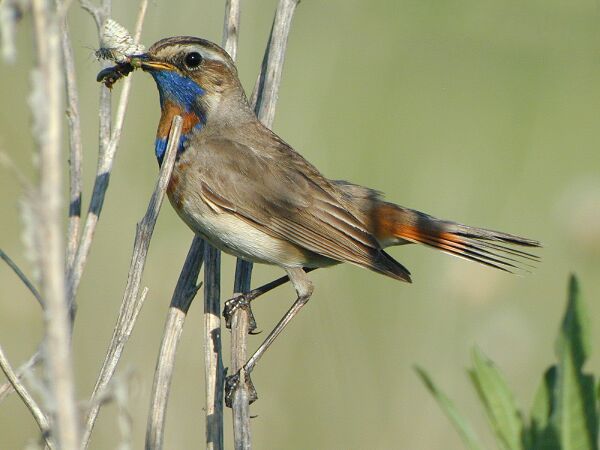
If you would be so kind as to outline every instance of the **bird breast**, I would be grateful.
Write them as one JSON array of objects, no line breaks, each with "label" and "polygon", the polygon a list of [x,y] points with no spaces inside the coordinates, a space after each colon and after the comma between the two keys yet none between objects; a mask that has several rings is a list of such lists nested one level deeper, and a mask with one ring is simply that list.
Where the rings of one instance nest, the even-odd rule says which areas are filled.
[{"label": "bird breast", "polygon": [[225,252],[250,261],[269,264],[273,264],[285,267],[307,267],[329,265],[334,262],[324,261],[307,251],[302,249],[287,241],[272,236],[257,228],[233,213],[222,209],[209,203],[200,195],[202,179],[201,171],[185,158],[185,153],[176,163],[167,191],[170,202],[178,214],[191,229],[215,246]]}]

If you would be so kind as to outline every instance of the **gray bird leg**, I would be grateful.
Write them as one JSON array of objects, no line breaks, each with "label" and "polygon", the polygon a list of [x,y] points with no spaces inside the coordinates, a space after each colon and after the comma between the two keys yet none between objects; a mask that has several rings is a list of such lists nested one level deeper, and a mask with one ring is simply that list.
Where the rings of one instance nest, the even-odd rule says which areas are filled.
[{"label": "gray bird leg", "polygon": [[[239,294],[232,298],[226,301],[224,305],[223,316],[225,320],[227,328],[231,329],[231,318],[233,317],[233,313],[239,308],[247,309],[250,317],[249,324],[249,333],[252,334],[256,328],[256,322],[252,312],[250,303],[257,298],[278,287],[288,282],[290,278],[286,275],[252,290],[248,292]],[[309,273],[317,268],[303,268],[304,272]]]},{"label": "gray bird leg", "polygon": [[250,404],[258,398],[256,392],[250,378],[250,374],[259,360],[288,324],[298,313],[310,298],[313,292],[313,285],[302,268],[295,268],[293,269],[286,269],[289,278],[297,293],[297,299],[256,351],[249,359],[239,372],[233,375],[227,377],[225,384],[225,401],[227,406],[231,407],[234,392],[238,384],[242,381],[246,383],[250,398]]}]

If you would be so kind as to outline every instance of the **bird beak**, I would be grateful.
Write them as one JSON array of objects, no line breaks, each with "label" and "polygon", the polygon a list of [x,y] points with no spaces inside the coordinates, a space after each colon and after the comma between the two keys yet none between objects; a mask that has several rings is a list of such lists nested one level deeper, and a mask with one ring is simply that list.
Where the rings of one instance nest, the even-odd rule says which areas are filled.
[{"label": "bird beak", "polygon": [[175,68],[173,65],[156,59],[150,54],[146,53],[147,54],[137,55],[132,57],[130,61],[131,66],[135,68],[140,68],[145,71],[160,70],[174,70]]}]

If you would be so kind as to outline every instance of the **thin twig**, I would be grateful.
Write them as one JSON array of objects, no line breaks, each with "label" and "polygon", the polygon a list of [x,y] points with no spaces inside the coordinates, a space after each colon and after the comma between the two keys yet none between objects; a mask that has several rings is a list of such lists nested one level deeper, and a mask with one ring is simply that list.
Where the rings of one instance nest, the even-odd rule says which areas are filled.
[{"label": "thin twig", "polygon": [[62,230],[62,154],[61,150],[62,112],[61,91],[63,76],[60,64],[61,60],[59,26],[55,10],[45,0],[33,0],[32,5],[33,21],[37,55],[36,81],[31,102],[39,152],[39,186],[37,207],[39,259],[41,278],[41,291],[46,303],[44,318],[45,322],[45,362],[52,402],[55,407],[53,437],[61,449],[69,450],[79,448],[79,424],[75,396],[74,376],[70,343],[69,309],[65,290],[64,253]]},{"label": "thin twig", "polygon": [[103,1],[101,6],[96,6],[88,0],[80,0],[80,4],[82,8],[90,14],[93,18],[99,32],[101,29],[105,20],[110,16],[111,8],[111,1]]},{"label": "thin twig", "polygon": [[173,294],[165,324],[154,376],[147,427],[145,449],[150,450],[159,450],[163,448],[166,413],[177,348],[183,329],[184,322],[191,304],[200,286],[196,284],[204,256],[205,243],[199,236],[195,236],[192,242],[177,284]]},{"label": "thin twig", "polygon": [[[280,0],[275,15],[268,43],[263,60],[262,67],[252,98],[252,103],[258,118],[268,127],[272,127],[281,79],[288,37],[294,12],[298,2],[297,0]],[[236,449],[251,449],[249,404],[250,398],[246,383],[242,380],[237,386],[233,394],[232,410],[234,434],[234,445]],[[231,364],[233,374],[241,369],[246,362],[247,356],[247,336],[249,331],[250,311],[246,308],[238,308],[233,314],[231,324],[232,337],[231,342]],[[252,263],[238,259],[236,265],[234,295],[249,292],[252,270]],[[246,375],[242,373],[242,378]]]},{"label": "thin twig", "polygon": [[[240,0],[225,0],[225,17],[223,23],[223,47],[235,62],[237,54],[240,24]],[[236,359],[246,359],[246,338],[248,331],[248,317],[246,311],[240,311],[233,323],[235,324],[237,328],[232,328],[231,352],[231,365],[233,370],[237,372]],[[233,410],[234,446],[239,449],[238,442],[242,441],[248,445],[244,448],[250,448],[250,412],[248,407],[249,403],[238,402],[239,408]],[[217,308],[220,319],[220,304],[213,304]],[[221,433],[223,432],[222,415],[220,421],[220,427]],[[219,384],[216,388],[223,392],[223,386]],[[248,287],[250,280],[250,274],[247,275]],[[221,399],[220,407],[222,412],[223,404]],[[240,336],[240,339],[234,339],[234,336]],[[207,426],[211,425],[207,417]],[[246,432],[241,433],[235,431],[243,430]],[[222,436],[220,441],[222,446],[223,439]],[[238,277],[236,268],[236,282]],[[206,339],[211,336],[207,333]],[[212,302],[209,298],[208,302]],[[240,395],[244,395],[243,391]],[[207,431],[207,439],[209,434]]]},{"label": "thin twig", "polygon": [[39,292],[33,284],[12,259],[0,248],[0,258],[4,260],[7,264],[15,273],[25,285],[36,299],[42,308],[44,308],[44,302]]},{"label": "thin twig", "polygon": [[175,116],[172,122],[168,142],[167,153],[161,167],[160,174],[145,215],[137,227],[132,258],[125,290],[115,329],[102,367],[91,397],[91,407],[86,419],[82,444],[82,448],[86,448],[89,443],[90,436],[101,406],[93,400],[106,389],[115,371],[125,345],[131,333],[139,312],[143,304],[143,299],[138,298],[142,274],[144,269],[150,241],[158,215],[174,165],[177,149],[181,134],[182,120],[180,116]]},{"label": "thin twig", "polygon": [[204,289],[204,342],[205,364],[206,412],[206,448],[210,450],[223,450],[223,407],[224,373],[222,358],[221,331],[220,306],[220,267],[221,255],[220,251],[207,244],[205,250]]},{"label": "thin twig", "polygon": [[[70,184],[70,193],[69,216],[66,261],[67,267],[71,264],[77,242],[81,211],[81,192],[82,180],[81,175],[82,153],[81,130],[79,111],[78,91],[77,91],[74,60],[66,18],[60,11],[66,11],[67,4],[58,0],[55,3],[57,8],[60,21],[61,45],[64,65],[65,83],[67,98],[67,107],[66,112],[69,123],[70,157],[70,170],[69,174]],[[4,252],[0,249],[0,255],[21,279],[43,308],[44,304],[39,292]],[[15,371],[19,379],[24,372],[31,369],[41,361],[41,349],[38,349],[28,360]],[[10,382],[0,386],[0,402],[14,390]]]},{"label": "thin twig", "polygon": [[[241,379],[233,394],[232,407],[232,414],[234,445],[235,450],[246,450],[251,448],[250,409],[250,395],[244,378],[246,373],[242,373],[240,377]],[[247,359],[247,341],[249,330],[250,315],[247,309],[240,308],[234,312],[231,321],[231,367],[232,373],[236,373],[242,369]],[[235,292],[245,292],[242,286],[236,286]],[[238,281],[238,273],[236,270],[236,282]],[[248,281],[248,285],[251,277],[246,277]],[[249,290],[249,286],[245,290]]]},{"label": "thin twig", "polygon": [[240,0],[226,0],[225,5],[225,10],[222,43],[223,48],[227,51],[231,58],[235,61],[237,56],[238,43],[239,39],[240,16],[241,10]]},{"label": "thin twig", "polygon": [[17,55],[15,43],[16,25],[21,12],[21,5],[15,0],[7,0],[0,2],[0,50],[2,57],[7,64],[14,64]]},{"label": "thin twig", "polygon": [[276,11],[268,44],[263,60],[261,72],[251,98],[251,102],[255,107],[255,111],[260,121],[267,127],[272,127],[281,79],[288,37],[290,31],[292,18],[299,0],[280,0]]},{"label": "thin twig", "polygon": [[[222,449],[224,440],[223,435],[223,394],[225,374],[222,359],[220,303],[220,251],[207,244],[205,252],[204,315],[205,382],[206,394],[206,431],[205,436],[207,449],[218,450]],[[240,5],[238,0],[226,0],[222,45],[234,60],[238,50],[237,49],[240,13]]]},{"label": "thin twig", "polygon": [[[245,383],[240,383],[240,387],[234,394],[232,414],[234,435],[234,448],[239,449],[249,449],[251,445],[249,403],[248,399],[249,395]],[[240,309],[233,314],[231,333],[231,369],[234,374],[244,365],[247,355],[247,343],[249,315],[248,311]],[[223,36],[223,45],[234,61],[236,60],[239,35],[240,19],[240,0],[226,0]],[[252,267],[251,263],[238,259],[236,263],[234,294],[244,292],[249,289]]]},{"label": "thin twig", "polygon": [[[71,266],[76,252],[80,228],[82,193],[82,164],[83,156],[81,130],[81,123],[79,111],[79,100],[73,51],[66,17],[63,17],[60,22],[62,57],[64,65],[66,97],[67,101],[66,114],[68,119],[69,131],[70,156],[69,161],[70,165],[69,176],[70,185],[66,261],[67,268]],[[57,9],[66,3],[56,0]]]},{"label": "thin twig", "polygon": [[[124,80],[112,133],[110,131],[110,97],[109,91],[103,84],[100,88],[101,92],[100,109],[100,150],[96,178],[88,211],[77,251],[68,278],[68,289],[69,299],[73,302],[85,267],[108,186],[116,151],[119,145],[130,94],[132,77]],[[134,41],[138,43],[147,7],[148,0],[141,0],[136,23]],[[95,19],[100,10],[96,8],[91,10]],[[84,1],[82,5],[85,9],[91,8],[88,2]]]},{"label": "thin twig", "polygon": [[[219,449],[223,448],[223,419],[222,392],[224,380],[224,372],[222,364],[220,335],[221,331],[220,320],[220,305],[218,284],[220,279],[219,254],[218,250],[206,247],[197,235],[193,241],[171,303],[165,326],[154,378],[152,398],[147,427],[146,442],[146,449],[161,449],[163,445],[167,403],[177,347],[189,305],[195,294],[196,272],[193,280],[184,273],[197,263],[198,271],[205,251],[210,257],[205,268],[205,279],[217,280],[217,288],[211,283],[205,284],[205,334],[206,384],[207,388],[206,403],[206,439],[208,448]],[[228,0],[226,6],[223,40],[223,45],[232,57],[236,56],[240,9],[238,0]],[[189,300],[180,305],[178,304],[189,295]],[[182,285],[183,279],[187,279],[187,283]]]},{"label": "thin twig", "polygon": [[[26,373],[33,369],[36,365],[42,361],[42,344],[40,344],[38,348],[34,354],[14,372],[19,380]],[[0,386],[0,403],[10,394],[15,391],[12,383],[8,382]]]},{"label": "thin twig", "polygon": [[39,428],[47,446],[51,449],[56,448],[50,434],[51,429],[48,419],[38,404],[29,393],[25,386],[21,383],[20,378],[15,372],[7,359],[1,346],[0,347],[0,368],[4,373],[9,382],[20,397],[33,416]]}]

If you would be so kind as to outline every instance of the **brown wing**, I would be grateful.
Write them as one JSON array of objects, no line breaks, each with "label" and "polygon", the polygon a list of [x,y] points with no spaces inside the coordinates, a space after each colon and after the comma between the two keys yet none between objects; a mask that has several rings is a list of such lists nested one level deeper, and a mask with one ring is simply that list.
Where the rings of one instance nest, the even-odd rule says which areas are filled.
[{"label": "brown wing", "polygon": [[270,235],[287,241],[333,260],[353,263],[401,280],[410,281],[409,272],[383,251],[361,221],[344,207],[340,195],[332,184],[298,154],[278,139],[272,139],[268,149],[262,148],[259,153],[252,146],[220,138],[212,138],[201,142],[196,169],[201,172],[200,194],[207,202],[236,215]]}]

